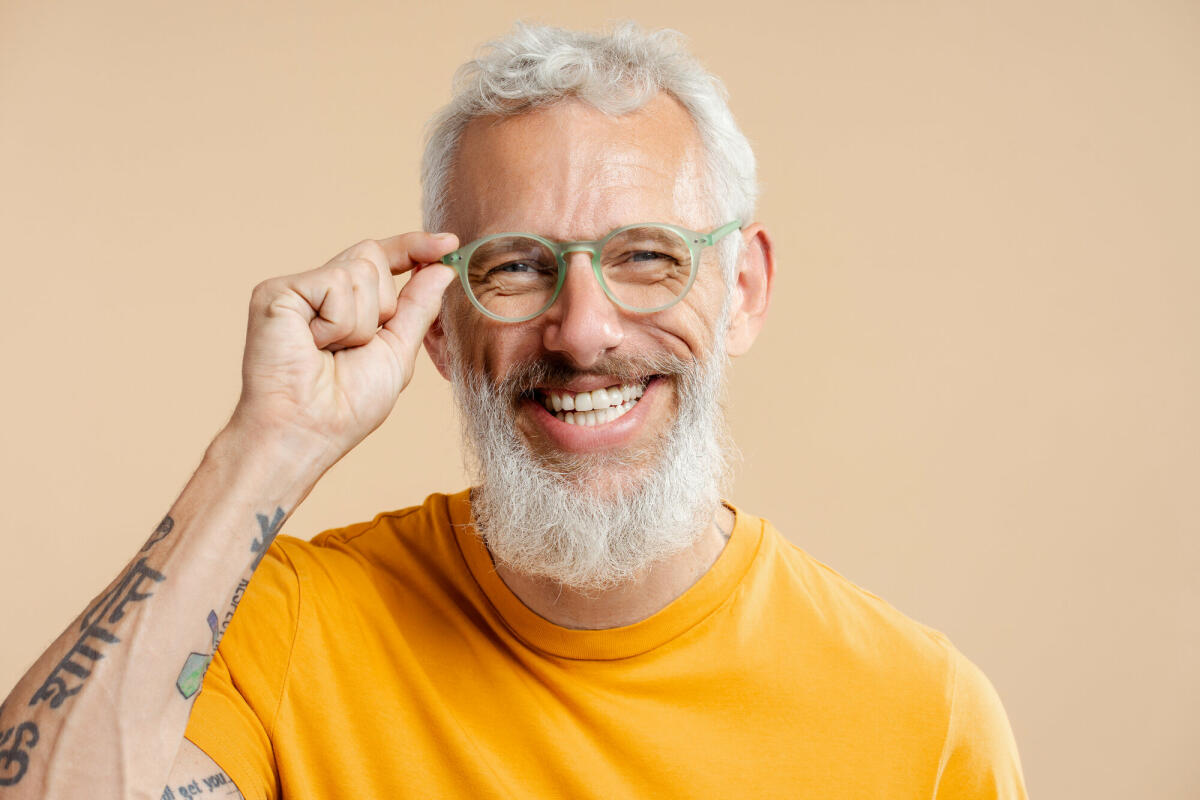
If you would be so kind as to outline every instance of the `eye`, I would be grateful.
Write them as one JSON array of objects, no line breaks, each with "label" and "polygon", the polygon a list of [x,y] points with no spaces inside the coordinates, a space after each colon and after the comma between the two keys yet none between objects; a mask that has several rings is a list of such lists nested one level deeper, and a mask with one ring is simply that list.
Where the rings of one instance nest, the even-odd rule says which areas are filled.
[{"label": "eye", "polygon": [[541,263],[535,259],[520,259],[505,262],[490,268],[484,274],[484,280],[500,279],[517,280],[538,278],[543,279],[557,274],[556,266],[552,267]]},{"label": "eye", "polygon": [[674,257],[666,254],[654,251],[636,251],[629,254],[629,260],[635,262],[641,262],[662,260],[677,261]]},{"label": "eye", "polygon": [[528,261],[514,261],[493,268],[490,272],[532,272],[538,270],[539,265]]}]

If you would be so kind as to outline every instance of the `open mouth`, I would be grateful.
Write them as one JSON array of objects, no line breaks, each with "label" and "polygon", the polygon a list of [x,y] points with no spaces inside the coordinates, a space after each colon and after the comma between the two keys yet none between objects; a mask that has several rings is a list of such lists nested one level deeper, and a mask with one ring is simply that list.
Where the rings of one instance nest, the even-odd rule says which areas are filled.
[{"label": "open mouth", "polygon": [[614,384],[610,386],[589,391],[575,392],[563,389],[537,388],[525,395],[539,403],[560,421],[571,425],[590,426],[601,425],[617,419],[630,411],[644,394],[648,382],[656,375],[642,381]]}]

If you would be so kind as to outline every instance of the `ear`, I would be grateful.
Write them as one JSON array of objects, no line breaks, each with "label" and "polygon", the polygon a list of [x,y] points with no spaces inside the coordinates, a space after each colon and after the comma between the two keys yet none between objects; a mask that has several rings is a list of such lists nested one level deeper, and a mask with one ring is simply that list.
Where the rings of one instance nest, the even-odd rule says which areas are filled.
[{"label": "ear", "polygon": [[730,320],[726,343],[727,354],[733,357],[741,355],[750,349],[765,321],[770,301],[775,273],[775,264],[772,240],[764,227],[759,223],[754,223],[740,230],[744,246],[733,279]]},{"label": "ear", "polygon": [[425,348],[438,371],[446,380],[450,380],[446,333],[443,324],[443,315],[448,312],[444,304],[442,309],[434,320],[424,337],[423,341]]}]

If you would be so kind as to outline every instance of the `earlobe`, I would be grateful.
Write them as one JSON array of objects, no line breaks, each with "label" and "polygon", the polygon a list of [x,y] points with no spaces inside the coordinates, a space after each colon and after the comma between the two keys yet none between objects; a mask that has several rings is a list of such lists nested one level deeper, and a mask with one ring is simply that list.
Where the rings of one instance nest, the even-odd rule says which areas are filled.
[{"label": "earlobe", "polygon": [[726,342],[728,356],[736,357],[748,351],[755,340],[765,321],[769,307],[775,272],[773,244],[769,234],[761,224],[754,223],[742,229],[744,247],[734,277],[734,284],[731,288],[734,306],[731,310],[729,327]]}]

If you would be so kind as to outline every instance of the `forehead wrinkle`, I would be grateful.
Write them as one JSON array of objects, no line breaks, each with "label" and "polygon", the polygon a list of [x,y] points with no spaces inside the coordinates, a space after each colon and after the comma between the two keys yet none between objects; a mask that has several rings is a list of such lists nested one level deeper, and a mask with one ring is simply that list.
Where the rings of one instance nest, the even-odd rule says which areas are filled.
[{"label": "forehead wrinkle", "polygon": [[455,197],[451,207],[456,231],[464,241],[497,232],[524,231],[560,240],[597,240],[616,227],[637,222],[669,222],[689,227],[705,224],[704,171],[698,134],[690,117],[674,99],[664,95],[637,111],[618,117],[608,116],[578,101],[569,101],[515,117],[475,119],[463,133],[453,183]]}]

